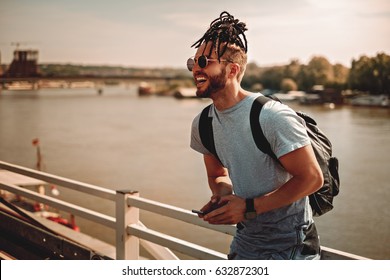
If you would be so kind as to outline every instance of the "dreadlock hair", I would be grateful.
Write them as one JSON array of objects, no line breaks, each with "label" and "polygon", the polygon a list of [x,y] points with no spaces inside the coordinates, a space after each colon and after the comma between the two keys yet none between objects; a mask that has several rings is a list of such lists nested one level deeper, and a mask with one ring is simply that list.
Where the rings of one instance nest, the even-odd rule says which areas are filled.
[{"label": "dreadlock hair", "polygon": [[[226,52],[229,59],[236,62],[240,65],[240,72],[236,79],[241,80],[245,71],[247,59],[246,54],[248,49],[246,37],[244,33],[247,29],[245,23],[241,22],[225,11],[220,14],[219,18],[212,21],[209,28],[203,36],[190,47],[199,48],[204,42],[206,46],[210,42],[212,43],[212,47],[210,48],[208,56],[210,56],[214,48],[218,58],[219,61]],[[204,54],[205,48],[202,54]]]},{"label": "dreadlock hair", "polygon": [[[198,48],[204,43],[212,42],[217,54],[219,59],[221,58],[227,49],[230,44],[238,46],[246,54],[248,49],[246,37],[244,33],[247,29],[245,23],[241,22],[225,11],[220,14],[219,18],[218,18],[211,22],[209,29],[206,32],[200,39],[191,46],[192,47]],[[212,48],[211,47],[209,55],[211,55]]]}]

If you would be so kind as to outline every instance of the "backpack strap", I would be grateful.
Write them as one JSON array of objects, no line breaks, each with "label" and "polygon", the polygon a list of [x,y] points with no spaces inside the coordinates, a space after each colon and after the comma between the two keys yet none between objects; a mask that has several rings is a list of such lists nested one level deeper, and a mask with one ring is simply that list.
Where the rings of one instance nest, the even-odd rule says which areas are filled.
[{"label": "backpack strap", "polygon": [[265,104],[271,100],[272,99],[261,95],[255,99],[252,105],[250,115],[250,123],[251,127],[252,135],[257,146],[259,150],[266,154],[270,156],[274,159],[279,162],[278,158],[277,157],[272,150],[270,145],[266,138],[265,137],[260,125],[260,121],[259,118],[262,108]]},{"label": "backpack strap", "polygon": [[[252,105],[250,113],[250,122],[252,134],[254,140],[259,150],[268,155],[278,162],[280,162],[273,152],[269,143],[265,137],[261,128],[259,119],[260,113],[264,104],[271,100],[274,100],[274,98],[266,97],[261,95],[255,99]],[[222,163],[218,156],[216,151],[213,133],[212,121],[212,117],[209,117],[209,113],[212,104],[211,104],[204,108],[200,116],[199,123],[199,132],[202,143],[207,150],[211,153]]]},{"label": "backpack strap", "polygon": [[203,110],[200,116],[199,123],[199,132],[201,140],[202,143],[207,150],[211,153],[222,163],[216,152],[215,144],[214,140],[212,122],[212,117],[209,117],[209,113],[212,104],[211,104],[206,107]]}]

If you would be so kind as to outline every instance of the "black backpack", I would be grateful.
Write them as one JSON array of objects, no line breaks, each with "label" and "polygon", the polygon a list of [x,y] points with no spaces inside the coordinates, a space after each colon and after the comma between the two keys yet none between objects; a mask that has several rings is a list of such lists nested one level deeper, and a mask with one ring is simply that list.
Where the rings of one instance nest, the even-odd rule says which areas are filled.
[{"label": "black backpack", "polygon": [[[338,168],[338,159],[332,156],[332,146],[330,141],[325,135],[317,126],[316,121],[304,113],[300,112],[295,112],[306,122],[306,129],[312,145],[315,155],[323,174],[324,180],[323,186],[317,191],[309,196],[309,200],[313,211],[313,216],[320,216],[333,209],[333,197],[339,193],[339,186],[340,182]],[[255,142],[257,146],[262,152],[267,154],[280,163],[276,156],[271,149],[270,145],[264,135],[260,126],[259,118],[261,110],[264,104],[272,99],[279,101],[274,97],[258,96],[253,103],[250,114],[250,122],[252,134]],[[199,131],[202,144],[220,161],[216,152],[213,134],[212,122],[212,118],[208,116],[211,104],[202,110],[199,122]]]}]

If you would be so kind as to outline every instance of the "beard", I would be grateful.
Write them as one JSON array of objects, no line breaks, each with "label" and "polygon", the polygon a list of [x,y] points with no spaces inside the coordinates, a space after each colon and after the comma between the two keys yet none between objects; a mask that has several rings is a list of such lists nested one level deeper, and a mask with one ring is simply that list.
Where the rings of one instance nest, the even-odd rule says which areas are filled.
[{"label": "beard", "polygon": [[195,94],[199,97],[210,98],[212,95],[225,87],[227,81],[226,74],[226,69],[223,69],[221,73],[219,75],[213,76],[209,76],[208,79],[209,84],[206,89],[202,90],[198,88]]}]

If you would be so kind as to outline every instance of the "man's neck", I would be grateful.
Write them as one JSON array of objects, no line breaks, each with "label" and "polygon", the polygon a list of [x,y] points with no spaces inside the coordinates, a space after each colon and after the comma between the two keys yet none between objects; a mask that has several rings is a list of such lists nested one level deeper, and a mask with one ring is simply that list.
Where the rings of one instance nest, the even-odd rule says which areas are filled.
[{"label": "man's neck", "polygon": [[215,92],[211,98],[213,101],[215,107],[220,111],[222,111],[232,107],[238,103],[251,93],[244,90],[240,87],[234,88],[235,87],[228,88],[228,87],[216,93]]}]

